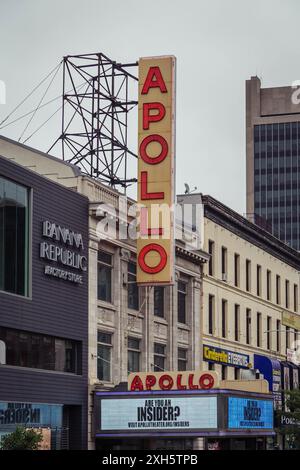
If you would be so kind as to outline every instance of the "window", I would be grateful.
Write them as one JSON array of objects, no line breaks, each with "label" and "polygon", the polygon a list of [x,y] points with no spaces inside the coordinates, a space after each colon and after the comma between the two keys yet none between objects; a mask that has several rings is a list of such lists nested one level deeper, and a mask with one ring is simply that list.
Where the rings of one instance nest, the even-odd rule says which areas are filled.
[{"label": "window", "polygon": [[209,240],[208,243],[208,250],[210,257],[208,267],[208,272],[210,276],[213,276],[214,274],[214,255],[215,245],[213,241],[211,240]]},{"label": "window", "polygon": [[136,264],[129,261],[128,266],[128,308],[136,310],[139,310],[139,290],[138,286],[136,282]]},{"label": "window", "polygon": [[294,311],[297,312],[298,312],[298,285],[296,284],[294,284]]},{"label": "window", "polygon": [[164,316],[164,296],[165,288],[161,286],[155,286],[154,289],[154,315],[163,318]]},{"label": "window", "polygon": [[186,282],[178,281],[178,322],[183,324],[186,323],[186,302],[187,290],[187,286]]},{"label": "window", "polygon": [[188,358],[187,359],[188,354],[187,349],[182,348],[178,348],[178,371],[185,371],[187,370],[187,366]]},{"label": "window", "polygon": [[272,318],[269,316],[267,316],[267,349],[270,350],[271,348],[272,329]]},{"label": "window", "polygon": [[111,381],[111,363],[112,341],[112,336],[111,334],[98,331],[97,346],[97,376],[99,380],[106,381]]},{"label": "window", "polygon": [[226,380],[227,378],[227,366],[223,365],[221,367],[221,372],[222,380]]},{"label": "window", "polygon": [[295,346],[293,347],[297,348],[296,343],[297,345],[298,337],[298,331],[296,328],[294,331],[294,338]]},{"label": "window", "polygon": [[240,306],[237,304],[235,304],[234,309],[234,321],[235,337],[235,341],[239,341],[240,337]]},{"label": "window", "polygon": [[240,369],[238,368],[234,368],[234,379],[236,380],[240,380]]},{"label": "window", "polygon": [[246,262],[246,291],[249,292],[251,291],[251,261],[247,259]]},{"label": "window", "polygon": [[280,350],[281,345],[280,340],[281,327],[281,323],[280,320],[277,320],[276,323],[276,349],[278,353]]},{"label": "window", "polygon": [[140,371],[140,353],[141,355],[140,348],[140,340],[135,338],[128,337],[128,371],[129,373],[133,372],[137,372]]},{"label": "window", "polygon": [[289,285],[289,281],[287,279],[285,282],[285,307],[288,309],[290,305],[289,291],[290,291]]},{"label": "window", "polygon": [[271,299],[271,271],[269,270],[267,270],[267,300],[270,301]]},{"label": "window", "polygon": [[214,371],[215,369],[215,364],[210,362],[208,364],[208,370],[210,371]]},{"label": "window", "polygon": [[29,190],[22,186],[0,176],[0,290],[24,296],[29,296]]},{"label": "window", "polygon": [[276,301],[277,305],[280,305],[281,303],[281,280],[279,275],[276,275]]},{"label": "window", "polygon": [[166,346],[159,343],[154,343],[154,371],[156,372],[160,372],[165,370],[165,360],[166,356],[165,352]]},{"label": "window", "polygon": [[251,311],[250,309],[246,309],[246,343],[249,344],[251,343]]},{"label": "window", "polygon": [[261,347],[261,313],[258,312],[257,315],[257,347]]},{"label": "window", "polygon": [[104,301],[111,302],[112,298],[111,296],[112,282],[112,255],[108,253],[102,251],[98,251],[98,299]]},{"label": "window", "polygon": [[290,329],[287,325],[286,327],[286,349],[289,349],[290,347]]},{"label": "window", "polygon": [[257,265],[257,296],[261,296],[261,266],[259,265]]},{"label": "window", "polygon": [[236,287],[239,287],[240,285],[240,256],[237,254],[235,254],[234,257],[234,283]]},{"label": "window", "polygon": [[6,365],[41,369],[72,373],[81,374],[81,346],[79,342],[51,336],[0,327],[0,340],[4,342],[6,346]]},{"label": "window", "polygon": [[208,332],[209,334],[213,334],[214,330],[214,313],[215,303],[215,299],[213,295],[209,295],[208,304]]},{"label": "window", "polygon": [[227,281],[227,249],[224,247],[222,247],[221,252],[221,266],[222,276],[222,280]]},{"label": "window", "polygon": [[222,300],[222,337],[225,338],[226,338],[227,334],[227,301],[223,299]]}]

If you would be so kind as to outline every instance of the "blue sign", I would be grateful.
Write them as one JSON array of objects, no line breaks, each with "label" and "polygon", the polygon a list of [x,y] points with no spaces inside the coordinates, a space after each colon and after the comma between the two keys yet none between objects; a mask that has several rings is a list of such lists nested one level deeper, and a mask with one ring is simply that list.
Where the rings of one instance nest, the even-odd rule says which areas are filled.
[{"label": "blue sign", "polygon": [[230,397],[228,400],[228,429],[273,429],[273,400],[258,400],[250,398],[242,398]]},{"label": "blue sign", "polygon": [[254,357],[254,368],[259,370],[260,372],[269,383],[269,389],[273,394],[275,408],[280,409],[282,404],[281,387],[281,368],[280,363],[278,360],[264,356],[255,354]]}]

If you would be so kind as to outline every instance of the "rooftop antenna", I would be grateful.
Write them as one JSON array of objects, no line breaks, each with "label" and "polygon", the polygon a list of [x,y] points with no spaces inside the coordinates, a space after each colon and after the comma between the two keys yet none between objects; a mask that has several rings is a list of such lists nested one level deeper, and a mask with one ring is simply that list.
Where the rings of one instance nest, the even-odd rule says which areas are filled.
[{"label": "rooftop antenna", "polygon": [[128,114],[137,104],[136,100],[131,99],[132,90],[139,80],[135,74],[138,62],[124,64],[118,63],[100,52],[99,53],[74,55],[63,57],[63,84],[61,133],[49,150],[49,153],[57,143],[61,142],[61,151],[63,159],[68,162],[79,166],[82,172],[107,184],[112,187],[125,190],[129,185],[136,182],[136,178],[128,178],[128,158],[137,158],[137,154],[129,149],[127,136],[128,132]]},{"label": "rooftop antenna", "polygon": [[197,189],[196,185],[193,190],[191,190],[189,185],[186,183],[184,183],[185,189],[185,194],[191,194],[197,190]]}]

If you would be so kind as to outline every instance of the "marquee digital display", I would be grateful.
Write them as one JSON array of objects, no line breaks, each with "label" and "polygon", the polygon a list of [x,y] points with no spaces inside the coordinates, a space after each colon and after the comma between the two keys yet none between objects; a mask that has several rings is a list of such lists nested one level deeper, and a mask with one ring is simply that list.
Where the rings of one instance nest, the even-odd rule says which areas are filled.
[{"label": "marquee digital display", "polygon": [[273,400],[257,400],[250,398],[240,398],[230,397],[228,400],[228,429],[273,429]]},{"label": "marquee digital display", "polygon": [[195,397],[191,396],[183,397],[169,397],[165,396],[156,398],[150,397],[146,398],[120,399],[101,399],[101,431],[112,431],[165,430],[213,429],[218,427],[217,416],[217,397]]}]

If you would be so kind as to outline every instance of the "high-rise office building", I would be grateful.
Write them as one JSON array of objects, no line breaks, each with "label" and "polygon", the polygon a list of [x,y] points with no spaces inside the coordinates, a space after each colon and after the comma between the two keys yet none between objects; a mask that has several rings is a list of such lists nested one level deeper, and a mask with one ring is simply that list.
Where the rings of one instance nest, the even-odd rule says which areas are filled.
[{"label": "high-rise office building", "polygon": [[300,250],[300,103],[298,90],[292,87],[261,88],[261,80],[256,76],[246,81],[246,147],[247,169],[247,218],[271,232],[277,237],[295,249]]}]

